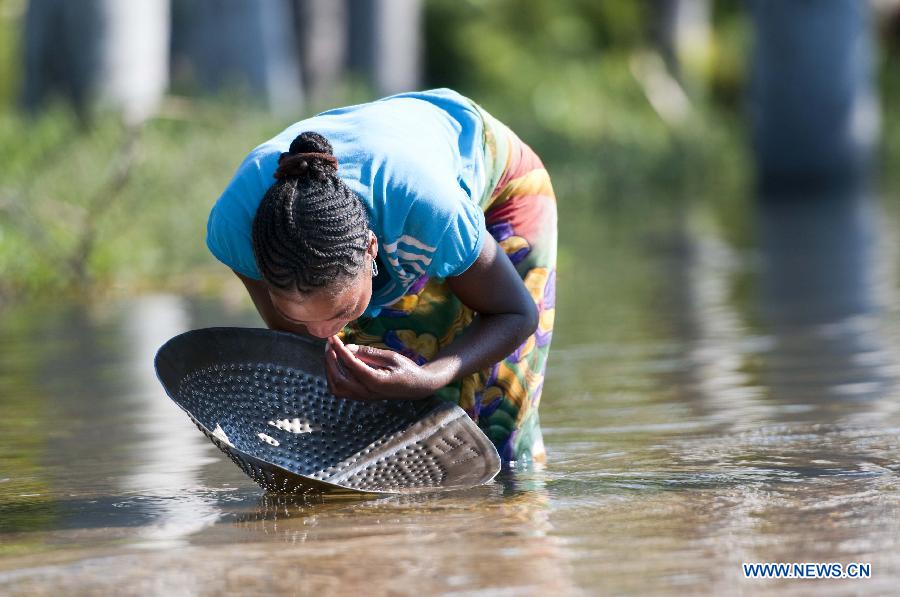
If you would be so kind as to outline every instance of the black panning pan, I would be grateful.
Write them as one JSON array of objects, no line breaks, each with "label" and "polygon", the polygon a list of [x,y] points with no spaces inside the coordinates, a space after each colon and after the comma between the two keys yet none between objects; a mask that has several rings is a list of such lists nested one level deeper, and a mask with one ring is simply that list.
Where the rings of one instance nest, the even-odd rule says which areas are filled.
[{"label": "black panning pan", "polygon": [[297,493],[332,491],[375,493],[411,493],[467,488],[487,483],[496,475],[500,467],[500,456],[491,442],[459,406],[434,399],[410,401],[360,401],[338,398],[329,393],[322,363],[324,344],[291,334],[263,329],[233,328],[210,328],[191,331],[174,337],[160,348],[155,359],[156,373],[166,391],[202,431],[246,473],[268,491]]}]

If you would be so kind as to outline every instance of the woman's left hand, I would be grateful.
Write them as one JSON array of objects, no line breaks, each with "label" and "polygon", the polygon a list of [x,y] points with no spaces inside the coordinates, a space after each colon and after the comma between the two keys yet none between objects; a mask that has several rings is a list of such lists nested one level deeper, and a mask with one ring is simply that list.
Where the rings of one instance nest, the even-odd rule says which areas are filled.
[{"label": "woman's left hand", "polygon": [[440,387],[433,375],[408,358],[396,352],[367,346],[345,345],[336,335],[328,339],[325,354],[325,368],[331,392],[337,396],[361,400],[410,399],[422,398],[432,394]]}]

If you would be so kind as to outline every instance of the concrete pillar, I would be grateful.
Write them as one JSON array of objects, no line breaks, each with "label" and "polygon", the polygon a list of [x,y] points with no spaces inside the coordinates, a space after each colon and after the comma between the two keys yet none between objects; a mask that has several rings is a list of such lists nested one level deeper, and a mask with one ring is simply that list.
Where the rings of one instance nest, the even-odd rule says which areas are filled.
[{"label": "concrete pillar", "polygon": [[350,0],[350,62],[352,67],[363,75],[379,96],[418,89],[421,84],[422,54],[422,0]]},{"label": "concrete pillar", "polygon": [[174,0],[173,46],[174,64],[180,83],[189,87],[195,85],[203,91],[217,93],[232,91],[258,99],[273,112],[299,118],[303,109],[303,94],[298,45],[295,32],[293,7],[290,0]]},{"label": "concrete pillar", "polygon": [[170,4],[168,0],[36,0],[31,0],[26,11],[24,43],[25,67],[24,103],[28,109],[38,109],[53,96],[62,96],[84,114],[95,106],[120,110],[128,121],[140,121],[155,113],[168,85]]},{"label": "concrete pillar", "polygon": [[749,0],[755,31],[749,108],[759,180],[764,190],[788,187],[800,189],[853,184],[868,174],[879,133],[879,107],[873,83],[873,50],[869,2],[856,0]]},{"label": "concrete pillar", "polygon": [[297,28],[303,65],[303,79],[308,98],[315,108],[324,107],[337,98],[337,92],[345,75],[349,29],[347,4],[345,0],[301,0],[298,4],[298,24]]}]

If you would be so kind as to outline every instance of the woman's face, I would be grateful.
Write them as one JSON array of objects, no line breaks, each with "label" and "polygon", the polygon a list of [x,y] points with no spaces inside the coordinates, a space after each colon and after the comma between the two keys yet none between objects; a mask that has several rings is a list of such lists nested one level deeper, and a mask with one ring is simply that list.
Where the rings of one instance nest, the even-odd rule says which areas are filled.
[{"label": "woman's face", "polygon": [[334,286],[325,288],[308,293],[291,292],[268,286],[269,295],[274,308],[288,321],[305,326],[309,334],[324,339],[336,334],[350,322],[360,317],[368,305],[372,295],[372,265],[378,251],[378,242],[375,235],[369,230],[367,247],[363,265],[357,275],[348,281],[342,281]]},{"label": "woman's face", "polygon": [[372,292],[372,278],[370,269],[363,267],[361,272],[348,282],[341,282],[339,289],[325,288],[308,293],[296,293],[269,287],[269,293],[273,306],[284,318],[293,323],[302,324],[311,335],[324,339],[336,334],[349,323],[362,315],[370,300]]}]

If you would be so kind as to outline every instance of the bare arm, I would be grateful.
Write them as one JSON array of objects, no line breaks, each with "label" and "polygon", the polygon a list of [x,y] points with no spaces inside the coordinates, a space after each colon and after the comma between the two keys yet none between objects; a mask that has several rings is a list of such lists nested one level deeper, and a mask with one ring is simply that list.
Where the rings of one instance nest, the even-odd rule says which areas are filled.
[{"label": "bare arm", "polygon": [[461,275],[446,279],[451,291],[467,306],[478,314],[463,334],[446,347],[431,361],[423,367],[435,374],[439,388],[467,375],[490,366],[508,356],[534,332],[538,324],[538,312],[534,302],[513,265],[493,238],[489,236],[480,255],[473,265]]},{"label": "bare arm", "polygon": [[477,313],[476,318],[463,334],[442,350],[432,361],[420,367],[399,353],[366,346],[344,346],[336,337],[331,339],[326,350],[326,369],[333,391],[339,395],[362,399],[370,398],[417,398],[427,396],[457,379],[490,366],[509,355],[534,332],[538,324],[538,314],[535,304],[515,269],[493,238],[489,237],[475,263],[460,276],[448,279],[449,287],[461,301]]},{"label": "bare arm", "polygon": [[305,326],[287,320],[276,310],[271,301],[270,296],[264,284],[261,280],[254,280],[232,270],[238,278],[242,281],[248,292],[256,308],[264,322],[270,329],[291,332],[299,335],[310,336]]}]

